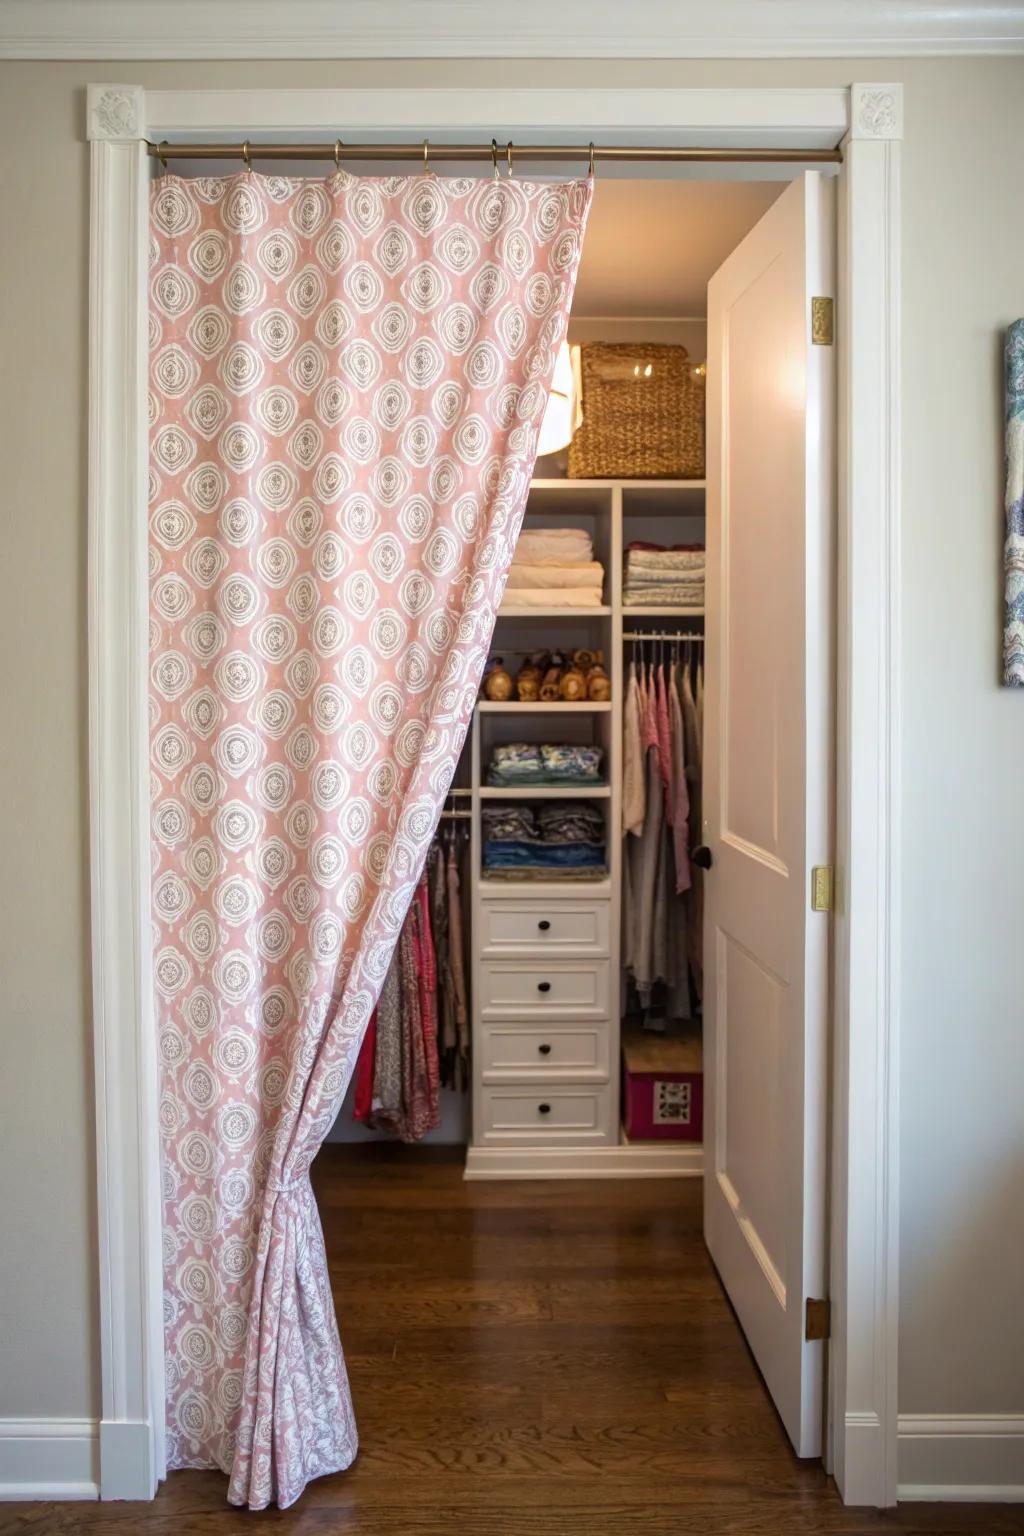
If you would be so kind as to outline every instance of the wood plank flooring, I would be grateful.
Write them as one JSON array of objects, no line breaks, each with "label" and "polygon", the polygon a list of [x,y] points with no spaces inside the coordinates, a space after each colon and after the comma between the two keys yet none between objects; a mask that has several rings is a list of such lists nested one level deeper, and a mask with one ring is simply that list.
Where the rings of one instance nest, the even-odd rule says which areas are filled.
[{"label": "wood plank flooring", "polygon": [[441,1148],[366,1146],[325,1148],[313,1169],[361,1436],[360,1458],[347,1474],[315,1482],[292,1510],[247,1514],[225,1505],[226,1479],[211,1473],[172,1473],[153,1504],[0,1505],[0,1531],[125,1536],[213,1536],[269,1528],[305,1536],[662,1536],[854,1536],[1024,1533],[1024,1508],[907,1505],[892,1513],[844,1509],[819,1464],[801,1463],[792,1454],[700,1239],[700,1182],[463,1183],[460,1154]]}]

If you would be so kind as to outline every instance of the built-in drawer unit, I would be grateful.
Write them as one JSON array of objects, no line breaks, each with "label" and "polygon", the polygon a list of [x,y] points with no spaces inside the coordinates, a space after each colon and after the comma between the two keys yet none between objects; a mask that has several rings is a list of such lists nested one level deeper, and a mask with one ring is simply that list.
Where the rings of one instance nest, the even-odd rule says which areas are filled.
[{"label": "built-in drawer unit", "polygon": [[484,1140],[492,1144],[506,1142],[543,1141],[602,1142],[610,1139],[610,1089],[607,1085],[591,1087],[547,1085],[543,1087],[506,1087],[485,1086],[482,1090],[481,1119]]},{"label": "built-in drawer unit", "polygon": [[484,955],[534,958],[540,955],[546,956],[605,955],[609,954],[610,906],[609,901],[567,899],[542,902],[534,900],[486,901],[480,905],[481,951]]},{"label": "built-in drawer unit", "polygon": [[609,1074],[609,1027],[606,1023],[573,1025],[553,1024],[531,1028],[494,1023],[482,1030],[479,1045],[482,1055],[483,1081],[572,1078],[594,1081],[606,1081]]},{"label": "built-in drawer unit", "polygon": [[530,1018],[538,1016],[584,1018],[607,1018],[609,1011],[609,964],[607,960],[579,961],[523,962],[487,960],[480,964],[480,1010],[482,1020]]}]

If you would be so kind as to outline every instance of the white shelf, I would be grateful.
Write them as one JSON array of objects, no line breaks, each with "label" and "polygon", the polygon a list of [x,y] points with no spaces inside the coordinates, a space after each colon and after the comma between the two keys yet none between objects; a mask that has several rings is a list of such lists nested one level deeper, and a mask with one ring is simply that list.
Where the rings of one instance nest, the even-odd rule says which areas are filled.
[{"label": "white shelf", "polygon": [[550,900],[566,897],[595,898],[609,899],[611,892],[611,882],[608,877],[587,880],[527,879],[494,880],[482,874],[478,882],[478,889],[481,899],[496,900],[507,898]]},{"label": "white shelf", "polygon": [[705,607],[669,606],[639,607],[623,605],[622,610],[623,620],[634,617],[674,617],[705,618]]},{"label": "white shelf", "polygon": [[550,491],[579,489],[582,493],[588,490],[619,488],[627,490],[693,490],[706,488],[706,479],[650,479],[646,478],[616,479],[611,478],[593,479],[550,477],[538,477],[531,480],[531,489]]},{"label": "white shelf", "polygon": [[591,785],[557,785],[545,786],[535,785],[519,787],[483,785],[478,792],[481,799],[596,799],[609,798],[611,794],[611,786],[606,783]]},{"label": "white shelf", "polygon": [[610,713],[612,708],[611,702],[578,701],[525,702],[517,701],[498,701],[480,700],[476,707],[481,714],[511,714],[528,713],[545,714],[549,713],[582,714]]},{"label": "white shelf", "polygon": [[578,621],[596,617],[606,617],[611,615],[612,609],[610,604],[592,607],[580,608],[552,607],[516,608],[500,607],[496,616],[498,620],[510,618],[519,619],[540,619],[545,620],[558,619]]}]

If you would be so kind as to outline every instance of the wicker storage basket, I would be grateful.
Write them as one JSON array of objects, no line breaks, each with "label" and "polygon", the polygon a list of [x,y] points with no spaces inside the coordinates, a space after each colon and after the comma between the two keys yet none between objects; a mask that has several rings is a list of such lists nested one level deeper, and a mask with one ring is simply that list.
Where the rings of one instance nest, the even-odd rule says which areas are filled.
[{"label": "wicker storage basket", "polygon": [[586,343],[581,348],[583,422],[569,446],[568,471],[571,478],[704,478],[705,468],[704,375],[689,362],[686,347],[676,345]]}]

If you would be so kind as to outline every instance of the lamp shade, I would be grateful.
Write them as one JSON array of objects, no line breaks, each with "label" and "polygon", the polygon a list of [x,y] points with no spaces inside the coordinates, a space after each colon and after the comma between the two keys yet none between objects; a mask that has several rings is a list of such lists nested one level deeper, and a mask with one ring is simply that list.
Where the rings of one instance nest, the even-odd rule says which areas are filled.
[{"label": "lamp shade", "polygon": [[538,448],[539,458],[558,451],[570,444],[576,425],[576,406],[574,373],[568,342],[563,342],[558,352],[550,394],[540,430]]}]

